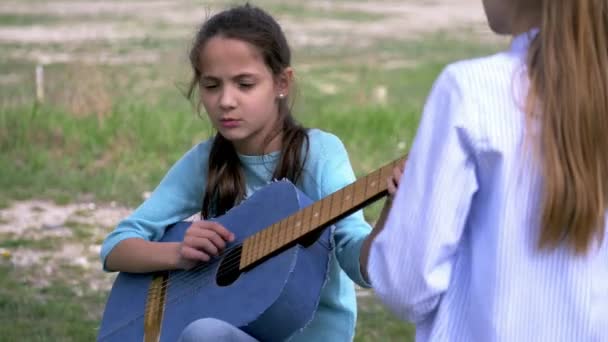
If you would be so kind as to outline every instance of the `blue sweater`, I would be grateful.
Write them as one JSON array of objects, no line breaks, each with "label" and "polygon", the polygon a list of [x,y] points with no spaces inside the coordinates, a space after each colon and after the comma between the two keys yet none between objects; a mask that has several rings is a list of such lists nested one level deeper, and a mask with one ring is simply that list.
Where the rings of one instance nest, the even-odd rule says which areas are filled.
[{"label": "blue sweater", "polygon": [[[119,223],[115,230],[109,234],[102,245],[101,258],[105,269],[105,260],[112,249],[121,241],[128,238],[140,238],[156,242],[162,237],[165,227],[190,217],[199,212],[202,205],[202,195],[206,185],[208,161],[212,140],[207,140],[193,147],[172,167],[150,197],[128,217]],[[369,287],[360,273],[359,257],[362,244],[372,228],[364,219],[363,212],[359,211],[339,221],[335,226],[334,237],[335,248],[330,265],[328,280],[322,292],[319,307],[312,321],[301,331],[292,336],[292,341],[349,341],[353,339],[356,321],[356,299],[353,281],[364,287]],[[309,152],[300,181],[297,185],[307,196],[316,201],[334,192],[355,181],[355,177],[344,145],[335,135],[312,128],[308,133],[310,143]],[[261,156],[239,155],[244,170],[248,196],[272,181],[272,175],[280,154],[276,152]]]}]

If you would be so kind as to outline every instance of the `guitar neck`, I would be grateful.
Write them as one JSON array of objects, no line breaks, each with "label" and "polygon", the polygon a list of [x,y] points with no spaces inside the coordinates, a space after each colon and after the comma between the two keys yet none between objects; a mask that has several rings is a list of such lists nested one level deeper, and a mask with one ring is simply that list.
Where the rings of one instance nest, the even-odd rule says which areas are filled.
[{"label": "guitar neck", "polygon": [[240,264],[240,270],[248,268],[280,250],[292,245],[305,236],[312,234],[359,210],[388,194],[387,179],[391,175],[395,166],[403,164],[406,158],[400,158],[390,163],[347,186],[259,232],[246,239],[243,243]]}]

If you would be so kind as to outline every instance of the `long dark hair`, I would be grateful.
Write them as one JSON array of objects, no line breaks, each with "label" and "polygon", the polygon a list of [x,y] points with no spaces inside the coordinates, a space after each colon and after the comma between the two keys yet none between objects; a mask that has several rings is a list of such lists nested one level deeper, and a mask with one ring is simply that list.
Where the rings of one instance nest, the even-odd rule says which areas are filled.
[{"label": "long dark hair", "polygon": [[[291,52],[283,31],[277,22],[262,9],[247,4],[228,9],[213,16],[203,24],[196,36],[189,56],[193,75],[188,91],[188,97],[193,99],[199,87],[201,75],[200,56],[206,43],[212,38],[218,36],[244,41],[257,48],[275,77],[280,75],[291,65]],[[201,212],[203,219],[221,215],[245,198],[245,178],[239,158],[233,144],[218,132],[213,141],[209,157],[208,168],[207,185],[204,191]],[[279,99],[279,116],[275,133],[281,135],[281,146],[280,157],[273,175],[274,179],[287,179],[296,184],[301,175],[308,151],[308,141],[307,130],[293,118],[290,106],[290,99],[286,97]],[[307,147],[302,158],[303,146]],[[269,142],[273,137],[266,137]]]}]

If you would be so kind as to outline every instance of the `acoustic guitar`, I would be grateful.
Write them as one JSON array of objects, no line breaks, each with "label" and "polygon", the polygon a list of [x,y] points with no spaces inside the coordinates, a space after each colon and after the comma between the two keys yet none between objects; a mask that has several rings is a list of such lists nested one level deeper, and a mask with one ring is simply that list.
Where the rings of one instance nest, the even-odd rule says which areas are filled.
[{"label": "acoustic guitar", "polygon": [[[225,321],[241,329],[261,341],[283,341],[306,325],[313,317],[325,282],[332,249],[332,236],[330,227],[337,221],[388,194],[386,181],[395,166],[405,162],[402,157],[316,202],[312,201],[289,181],[274,182],[257,191],[249,198],[220,217],[213,219],[235,233],[236,238],[219,256],[188,271],[180,270],[154,273],[138,274],[122,272],[117,275],[107,301],[98,335],[98,341],[175,341],[187,325],[196,319],[211,317]],[[167,228],[161,242],[181,242],[191,222],[179,222]]]}]

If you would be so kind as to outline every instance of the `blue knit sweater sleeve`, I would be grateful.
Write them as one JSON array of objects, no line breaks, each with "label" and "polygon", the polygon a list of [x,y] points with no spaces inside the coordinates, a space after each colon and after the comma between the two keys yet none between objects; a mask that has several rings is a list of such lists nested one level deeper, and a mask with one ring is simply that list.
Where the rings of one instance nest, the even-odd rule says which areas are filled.
[{"label": "blue knit sweater sleeve", "polygon": [[[315,176],[320,199],[356,181],[346,148],[340,139],[335,135],[318,130],[314,130],[310,133],[311,139],[311,162],[316,162]],[[365,281],[361,273],[359,258],[363,242],[370,232],[371,228],[364,218],[362,209],[339,221],[335,225],[334,240],[336,249],[335,253],[340,266],[353,281],[363,287],[369,288],[370,284]]]},{"label": "blue knit sweater sleeve", "polygon": [[102,245],[100,256],[105,269],[105,262],[108,255],[119,242],[129,238],[139,238],[151,241],[159,241],[163,235],[166,227],[189,217],[200,211],[202,203],[202,195],[205,185],[207,169],[207,163],[211,141],[207,140],[193,147],[178,160],[170,169],[148,199],[143,202],[131,215],[121,221],[113,231],[107,236]]}]

